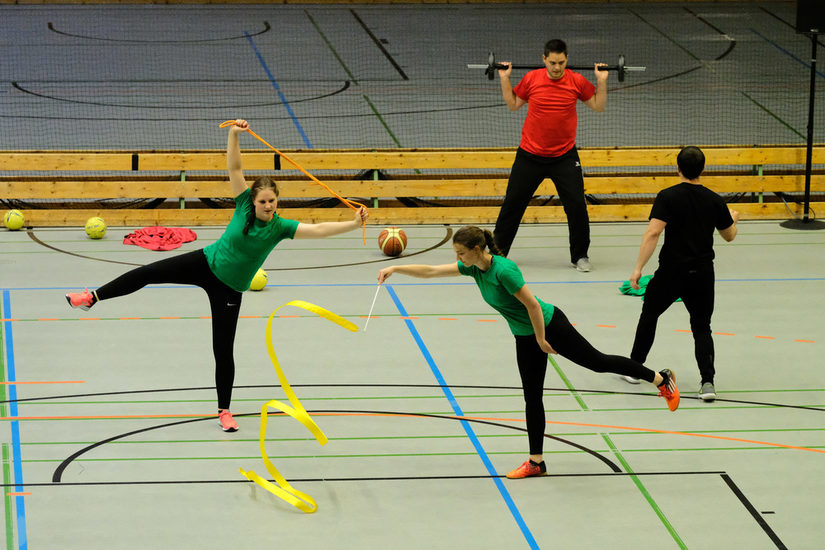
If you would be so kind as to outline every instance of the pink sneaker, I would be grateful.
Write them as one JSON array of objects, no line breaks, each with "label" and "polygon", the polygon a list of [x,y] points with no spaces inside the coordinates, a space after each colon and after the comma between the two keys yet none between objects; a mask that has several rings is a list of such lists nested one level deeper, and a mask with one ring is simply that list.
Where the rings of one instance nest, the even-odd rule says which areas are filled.
[{"label": "pink sneaker", "polygon": [[236,432],[239,428],[238,424],[234,420],[231,413],[228,409],[220,411],[218,415],[218,420],[221,427],[225,432]]},{"label": "pink sneaker", "polygon": [[78,308],[87,311],[93,306],[96,301],[93,294],[87,288],[82,292],[66,294],[67,302],[74,308]]}]

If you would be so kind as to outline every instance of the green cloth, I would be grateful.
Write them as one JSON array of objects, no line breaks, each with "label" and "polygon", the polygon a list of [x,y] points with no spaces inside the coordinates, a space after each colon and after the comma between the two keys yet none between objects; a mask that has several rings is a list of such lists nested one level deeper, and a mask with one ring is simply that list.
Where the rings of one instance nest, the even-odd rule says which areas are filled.
[{"label": "green cloth", "polygon": [[232,218],[225,231],[217,241],[204,248],[204,253],[211,269],[218,279],[238,292],[243,292],[249,289],[250,283],[270,252],[281,240],[294,238],[298,225],[297,221],[284,219],[275,214],[270,222],[264,222],[256,218],[247,235],[242,234],[249,211],[253,208],[250,190],[247,189],[235,198],[236,206]]},{"label": "green cloth", "polygon": [[[526,307],[513,295],[521,289],[525,284],[522,274],[516,263],[505,257],[494,255],[491,266],[486,272],[475,266],[465,266],[460,260],[457,263],[460,274],[473,277],[481,292],[482,298],[505,318],[513,335],[533,335],[534,331]],[[545,326],[550,322],[554,311],[554,306],[537,298],[542,310]]]},{"label": "green cloth", "polygon": [[[641,276],[638,282],[640,289],[637,290],[632,287],[629,280],[623,282],[619,289],[621,293],[627,295],[642,296],[643,300],[647,285],[653,276],[651,275]],[[675,302],[681,301],[681,298],[677,298]]]}]

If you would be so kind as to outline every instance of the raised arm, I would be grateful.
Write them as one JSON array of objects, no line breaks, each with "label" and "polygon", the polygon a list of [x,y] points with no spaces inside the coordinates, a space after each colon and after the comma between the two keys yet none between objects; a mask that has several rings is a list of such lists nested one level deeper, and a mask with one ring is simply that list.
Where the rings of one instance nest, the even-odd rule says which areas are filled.
[{"label": "raised arm", "polygon": [[501,65],[506,65],[507,69],[500,69],[497,71],[499,76],[502,94],[504,100],[510,110],[513,111],[517,110],[527,103],[526,101],[516,95],[510,80],[510,75],[512,71],[512,63],[508,62],[505,62]]},{"label": "raised arm", "polygon": [[227,166],[231,189],[234,197],[238,196],[248,188],[242,169],[242,164],[239,141],[239,133],[247,131],[249,127],[247,121],[241,119],[237,119],[235,124],[229,127],[227,142],[227,152],[226,156]]},{"label": "raised arm", "polygon": [[594,65],[594,70],[596,81],[596,90],[594,94],[591,98],[583,103],[596,112],[604,112],[606,108],[607,94],[607,86],[608,70],[599,70],[595,67],[603,66],[607,65],[603,63],[598,63]]},{"label": "raised arm", "polygon": [[356,212],[353,220],[344,222],[325,222],[313,224],[299,223],[294,236],[295,239],[307,239],[328,237],[344,233],[360,227],[365,223],[369,216],[368,211],[365,207],[361,207]]},{"label": "raised arm", "polygon": [[655,218],[651,218],[648,227],[643,236],[638,256],[637,263],[630,278],[630,285],[636,290],[640,289],[638,282],[641,277],[642,270],[654,252],[658,243],[659,237],[666,227],[666,222]]},{"label": "raised arm", "polygon": [[394,265],[380,270],[378,276],[378,282],[381,284],[394,273],[396,273],[421,278],[428,278],[452,276],[459,276],[458,263],[454,262],[449,264],[435,265],[412,264],[406,265]]}]

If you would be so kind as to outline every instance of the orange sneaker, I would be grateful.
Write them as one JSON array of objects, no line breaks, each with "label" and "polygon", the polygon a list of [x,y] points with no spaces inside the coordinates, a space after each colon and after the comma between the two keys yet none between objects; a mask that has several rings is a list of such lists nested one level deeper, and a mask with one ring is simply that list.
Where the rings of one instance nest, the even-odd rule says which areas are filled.
[{"label": "orange sneaker", "polygon": [[67,302],[74,308],[78,308],[87,311],[93,306],[96,301],[93,294],[87,288],[82,292],[66,294]]},{"label": "orange sneaker", "polygon": [[238,424],[234,420],[231,413],[227,408],[223,410],[219,411],[218,418],[219,424],[224,432],[236,432],[239,428]]},{"label": "orange sneaker", "polygon": [[516,479],[547,475],[545,462],[543,461],[538,464],[530,460],[524,462],[521,466],[507,473],[506,477],[510,479]]},{"label": "orange sneaker", "polygon": [[678,408],[680,401],[680,396],[676,381],[675,374],[668,369],[665,369],[660,372],[664,379],[661,385],[657,386],[660,391],[658,395],[663,397],[666,401],[670,411],[674,411]]}]

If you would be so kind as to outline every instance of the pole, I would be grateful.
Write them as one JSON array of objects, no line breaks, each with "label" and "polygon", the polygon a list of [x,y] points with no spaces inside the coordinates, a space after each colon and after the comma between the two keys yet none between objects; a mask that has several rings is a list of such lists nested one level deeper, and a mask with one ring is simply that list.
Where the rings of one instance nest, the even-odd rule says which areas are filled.
[{"label": "pole", "polygon": [[814,110],[816,90],[816,81],[817,47],[818,29],[812,29],[810,33],[812,43],[811,70],[809,97],[809,105],[807,135],[804,201],[803,218],[800,220],[796,219],[783,222],[780,225],[787,228],[798,229],[821,229],[825,228],[825,222],[818,220],[811,220],[809,217],[810,205],[810,192],[812,168],[813,145],[814,133]]}]

